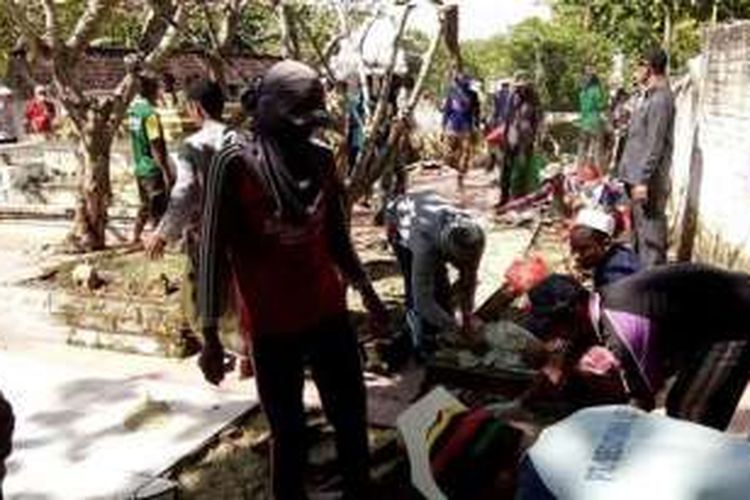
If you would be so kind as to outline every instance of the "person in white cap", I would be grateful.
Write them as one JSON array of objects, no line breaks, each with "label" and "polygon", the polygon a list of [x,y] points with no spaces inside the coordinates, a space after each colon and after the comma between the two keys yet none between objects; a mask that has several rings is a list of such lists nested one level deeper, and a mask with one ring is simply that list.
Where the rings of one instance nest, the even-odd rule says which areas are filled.
[{"label": "person in white cap", "polygon": [[586,208],[578,212],[570,237],[570,249],[580,268],[587,271],[592,271],[594,285],[596,289],[606,286],[641,270],[640,262],[636,253],[629,247],[621,243],[612,242],[616,224],[613,216],[602,210]]}]

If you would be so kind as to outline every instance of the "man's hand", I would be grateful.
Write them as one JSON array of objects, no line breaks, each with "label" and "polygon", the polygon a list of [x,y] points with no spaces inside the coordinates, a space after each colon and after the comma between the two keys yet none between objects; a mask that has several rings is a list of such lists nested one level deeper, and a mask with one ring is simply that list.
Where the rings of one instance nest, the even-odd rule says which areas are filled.
[{"label": "man's hand", "polygon": [[648,186],[643,184],[635,185],[631,190],[631,196],[632,200],[637,201],[644,201],[648,200],[649,191]]},{"label": "man's hand", "polygon": [[164,254],[164,249],[167,243],[166,239],[160,234],[157,232],[153,232],[147,239],[145,243],[145,250],[147,257],[153,260],[157,260],[162,258]]},{"label": "man's hand", "polygon": [[475,336],[480,333],[484,326],[484,322],[475,315],[469,315],[467,319],[462,326],[462,333],[469,336]]},{"label": "man's hand", "polygon": [[486,344],[485,338],[482,335],[482,331],[484,327],[484,322],[474,315],[470,315],[463,323],[460,332],[462,339],[467,342],[471,348],[477,347],[478,348]]},{"label": "man's hand", "polygon": [[223,345],[217,340],[209,340],[204,343],[198,362],[200,368],[206,380],[210,383],[218,386],[225,376],[224,353]]}]

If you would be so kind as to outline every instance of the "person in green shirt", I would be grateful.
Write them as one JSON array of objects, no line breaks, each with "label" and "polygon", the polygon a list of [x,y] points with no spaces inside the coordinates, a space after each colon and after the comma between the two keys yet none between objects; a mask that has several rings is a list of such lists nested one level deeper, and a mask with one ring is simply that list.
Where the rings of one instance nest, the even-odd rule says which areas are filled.
[{"label": "person in green shirt", "polygon": [[169,187],[173,182],[173,176],[168,166],[166,147],[162,125],[155,107],[159,94],[158,80],[143,75],[139,80],[140,91],[128,110],[128,120],[135,174],[140,202],[135,224],[133,238],[133,244],[141,244],[142,231],[149,220],[153,227],[157,226],[167,209],[169,198]]},{"label": "person in green shirt", "polygon": [[586,69],[586,74],[579,98],[580,102],[580,115],[578,124],[580,128],[580,134],[577,164],[580,167],[590,163],[600,168],[604,168],[604,144],[605,122],[603,114],[607,105],[607,99],[600,80],[591,67]]}]

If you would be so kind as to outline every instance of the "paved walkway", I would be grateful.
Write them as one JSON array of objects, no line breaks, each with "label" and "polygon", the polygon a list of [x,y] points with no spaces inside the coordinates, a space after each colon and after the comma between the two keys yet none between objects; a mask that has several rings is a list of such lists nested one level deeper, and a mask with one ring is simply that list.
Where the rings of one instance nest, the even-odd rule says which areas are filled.
[{"label": "paved walkway", "polygon": [[0,336],[0,388],[13,405],[17,420],[13,453],[8,463],[9,472],[4,488],[7,499],[72,499],[126,497],[146,485],[155,486],[154,479],[187,454],[196,450],[230,423],[257,405],[252,384],[231,379],[218,390],[205,383],[193,359],[183,361],[144,357],[98,350],[79,349],[65,345],[66,328],[43,314],[44,293],[25,290],[11,285],[19,280],[33,276],[45,263],[34,256],[43,245],[60,241],[66,230],[65,225],[0,222]]},{"label": "paved walkway", "polygon": [[61,347],[0,352],[0,387],[13,405],[17,420],[13,454],[8,462],[9,474],[5,484],[6,498],[70,499],[127,497],[148,484],[187,454],[196,450],[219,431],[253,407],[254,403],[247,393],[230,384],[222,389],[213,389],[197,379],[195,366],[171,361],[59,346]]}]

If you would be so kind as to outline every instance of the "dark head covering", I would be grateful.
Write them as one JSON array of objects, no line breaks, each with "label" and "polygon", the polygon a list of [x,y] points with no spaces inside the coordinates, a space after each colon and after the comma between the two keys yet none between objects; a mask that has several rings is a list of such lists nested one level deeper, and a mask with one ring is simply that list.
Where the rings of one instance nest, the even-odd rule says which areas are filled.
[{"label": "dark head covering", "polygon": [[315,128],[328,124],[329,116],[325,106],[325,91],[319,76],[315,70],[301,62],[286,60],[273,65],[262,79],[257,90],[257,100],[255,114],[257,130],[263,134],[310,134]]},{"label": "dark head covering", "polygon": [[457,217],[445,226],[440,232],[439,239],[441,248],[448,258],[457,262],[478,261],[483,252],[485,243],[485,237],[484,232],[478,224],[468,217]]},{"label": "dark head covering", "polygon": [[529,291],[528,296],[531,306],[531,312],[527,327],[533,333],[543,339],[548,336],[550,328],[555,320],[572,313],[581,300],[588,296],[588,292],[576,279],[571,276],[559,274],[553,274]]},{"label": "dark head covering", "polygon": [[314,146],[309,138],[314,130],[328,123],[329,116],[326,110],[324,88],[316,71],[301,62],[286,60],[273,65],[268,71],[243,97],[243,105],[254,118],[254,146],[244,149],[249,156],[248,163],[254,167],[267,192],[275,202],[277,215],[285,220],[296,223],[304,223],[320,202],[323,170],[328,166],[322,164],[321,148]]}]

